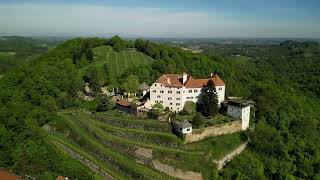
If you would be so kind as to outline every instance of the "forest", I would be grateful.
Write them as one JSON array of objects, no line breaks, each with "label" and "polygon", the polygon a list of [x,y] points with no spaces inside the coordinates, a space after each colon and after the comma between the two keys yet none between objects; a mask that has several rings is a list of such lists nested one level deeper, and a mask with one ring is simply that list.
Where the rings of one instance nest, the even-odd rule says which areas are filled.
[{"label": "forest", "polygon": [[[114,87],[128,91],[136,92],[138,83],[129,84],[135,82],[151,84],[163,73],[179,73],[186,72],[197,78],[206,77],[212,72],[218,73],[226,83],[226,90],[227,96],[240,96],[255,101],[257,106],[253,123],[254,131],[247,131],[250,141],[248,149],[229,163],[224,170],[218,172],[216,168],[212,168],[211,179],[320,179],[320,173],[320,75],[319,42],[301,42],[287,41],[278,45],[256,46],[227,47],[228,52],[223,52],[208,46],[203,54],[189,52],[164,44],[141,39],[127,41],[115,36],[110,39],[96,38],[80,38],[69,40],[46,52],[35,59],[22,64],[7,71],[0,80],[0,167],[11,169],[16,173],[29,175],[38,179],[44,179],[49,175],[64,175],[70,177],[82,179],[92,179],[93,173],[80,163],[59,151],[51,144],[47,140],[48,133],[40,127],[59,120],[58,113],[64,110],[72,108],[83,108],[88,106],[76,94],[84,90],[85,82],[89,82],[97,95],[102,86]],[[95,49],[101,46],[111,46],[115,52],[121,52],[133,49],[149,57],[151,62],[128,66],[119,73],[112,74],[113,69],[107,64],[96,66]]]}]

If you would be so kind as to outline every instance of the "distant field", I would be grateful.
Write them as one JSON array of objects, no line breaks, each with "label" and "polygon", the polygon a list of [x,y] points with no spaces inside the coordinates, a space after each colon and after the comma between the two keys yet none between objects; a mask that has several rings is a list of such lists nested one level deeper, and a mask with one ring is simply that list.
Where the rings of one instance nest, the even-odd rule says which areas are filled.
[{"label": "distant field", "polygon": [[219,158],[231,151],[242,142],[239,134],[235,134],[210,138],[202,141],[190,144],[184,144],[181,139],[171,133],[171,125],[167,123],[149,119],[138,119],[131,115],[114,111],[92,114],[90,112],[82,110],[68,110],[60,113],[61,120],[51,125],[56,127],[57,133],[51,136],[51,141],[58,142],[81,154],[117,179],[121,179],[121,177],[126,177],[126,179],[171,179],[171,178],[149,166],[141,165],[135,161],[135,157],[134,152],[140,147],[152,149],[154,154],[154,159],[170,165],[176,168],[189,171],[200,172],[205,179],[210,179],[213,164],[212,162],[213,158]]},{"label": "distant field", "polygon": [[150,63],[154,60],[152,58],[140,52],[130,50],[126,50],[119,52],[114,51],[111,46],[101,46],[93,49],[94,57],[95,62],[93,63],[97,66],[101,66],[106,63],[109,65],[110,73],[115,75],[119,75],[125,71],[128,67],[133,66],[141,65]]}]

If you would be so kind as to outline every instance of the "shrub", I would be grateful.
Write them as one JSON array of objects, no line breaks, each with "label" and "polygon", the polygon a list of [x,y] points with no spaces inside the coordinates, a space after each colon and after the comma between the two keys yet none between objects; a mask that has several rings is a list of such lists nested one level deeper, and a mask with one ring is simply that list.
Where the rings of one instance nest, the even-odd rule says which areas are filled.
[{"label": "shrub", "polygon": [[186,101],[183,109],[182,113],[186,115],[191,115],[196,113],[196,104],[194,102],[190,101]]},{"label": "shrub", "polygon": [[201,113],[197,113],[193,118],[192,125],[197,128],[202,127],[205,123],[206,122],[205,118]]}]

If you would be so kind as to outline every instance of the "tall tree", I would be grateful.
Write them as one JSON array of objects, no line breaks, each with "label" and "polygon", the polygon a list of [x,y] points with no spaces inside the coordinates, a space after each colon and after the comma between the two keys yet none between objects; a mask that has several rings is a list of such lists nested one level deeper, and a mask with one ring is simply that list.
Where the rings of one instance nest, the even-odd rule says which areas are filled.
[{"label": "tall tree", "polygon": [[207,87],[203,95],[202,100],[202,106],[201,110],[204,116],[211,117],[217,114],[218,112],[218,98],[215,86],[212,80],[209,80],[207,84]]},{"label": "tall tree", "polygon": [[103,76],[101,72],[96,68],[94,67],[95,68],[90,68],[87,72],[87,73],[85,77],[86,80],[89,84],[90,89],[91,89],[94,94],[99,94],[101,92],[101,88],[104,82]]},{"label": "tall tree", "polygon": [[139,80],[137,76],[133,75],[129,75],[126,80],[126,81],[123,85],[124,90],[128,93],[137,93],[139,85]]}]

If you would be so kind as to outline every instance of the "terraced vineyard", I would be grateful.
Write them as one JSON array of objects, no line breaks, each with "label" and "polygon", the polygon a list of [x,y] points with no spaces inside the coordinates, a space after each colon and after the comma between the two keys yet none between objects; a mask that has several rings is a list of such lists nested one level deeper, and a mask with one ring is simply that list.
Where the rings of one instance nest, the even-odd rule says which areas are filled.
[{"label": "terraced vineyard", "polygon": [[111,46],[100,46],[93,49],[94,57],[94,65],[97,66],[101,66],[106,63],[109,65],[110,73],[115,75],[119,75],[127,68],[131,66],[135,66],[147,64],[152,62],[153,60],[152,58],[140,52],[132,50],[126,50],[119,52],[114,51]]},{"label": "terraced vineyard", "polygon": [[[204,179],[208,179],[211,175],[213,155],[207,148],[201,148],[201,144],[198,146],[194,144],[184,144],[181,139],[171,133],[171,125],[165,122],[161,122],[153,120],[137,119],[135,117],[113,111],[109,112],[91,114],[91,112],[80,110],[68,110],[59,113],[60,119],[51,124],[55,129],[48,138],[52,142],[59,145],[58,148],[64,147],[81,158],[83,162],[91,162],[88,164],[93,164],[98,167],[101,176],[105,177],[103,173],[107,174],[115,179],[175,179],[155,169],[152,163],[139,164],[136,152],[139,149],[150,149],[153,153],[151,161],[155,160],[185,171],[193,171],[197,173],[201,173]],[[224,146],[222,142],[218,142],[219,146]],[[235,139],[239,138],[239,135],[234,135]],[[233,149],[226,149],[225,152],[230,151]]]}]

